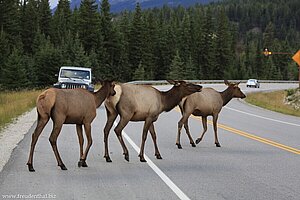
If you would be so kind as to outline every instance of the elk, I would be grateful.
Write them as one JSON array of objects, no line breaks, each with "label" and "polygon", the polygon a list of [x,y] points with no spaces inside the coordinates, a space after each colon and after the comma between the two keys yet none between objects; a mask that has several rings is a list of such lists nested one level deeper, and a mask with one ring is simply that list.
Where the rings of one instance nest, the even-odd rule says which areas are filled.
[{"label": "elk", "polygon": [[120,115],[120,121],[114,130],[122,147],[125,160],[129,161],[129,155],[128,150],[123,140],[121,133],[129,121],[145,121],[142,133],[142,141],[139,156],[141,162],[146,162],[144,155],[144,147],[148,131],[149,129],[155,148],[155,155],[157,159],[162,159],[156,141],[156,134],[153,123],[158,119],[160,113],[167,112],[171,110],[180,103],[181,99],[193,93],[201,91],[202,86],[197,85],[180,81],[169,80],[167,81],[174,86],[168,91],[160,91],[151,86],[128,84],[120,84],[115,86],[116,95],[110,97],[105,101],[105,105],[107,114],[107,121],[104,128],[105,158],[107,162],[112,162],[108,153],[108,138],[110,130],[117,116]]},{"label": "elk", "polygon": [[[96,115],[96,110],[103,102],[107,98],[112,95],[115,95],[114,84],[112,81],[103,81],[101,89],[93,93],[81,88],[75,89],[62,89],[50,88],[41,93],[37,98],[36,105],[38,117],[37,120],[37,125],[32,135],[31,147],[29,157],[27,164],[30,172],[34,172],[33,163],[33,155],[36,143],[45,126],[51,117],[53,124],[53,128],[49,140],[55,155],[57,161],[62,170],[67,170],[61,158],[57,148],[57,139],[60,133],[63,124],[76,124],[76,129],[79,141],[80,149],[80,160],[78,163],[78,167],[87,167],[86,160],[89,150],[92,144],[91,129],[91,124]],[[88,143],[83,154],[83,145],[84,141],[82,131],[82,126],[83,124]]]},{"label": "elk", "polygon": [[217,133],[217,124],[218,116],[223,106],[224,106],[233,98],[246,98],[245,94],[241,91],[239,87],[238,88],[239,83],[230,83],[226,80],[224,80],[224,84],[228,86],[223,92],[219,92],[211,88],[203,88],[201,93],[196,93],[192,94],[181,101],[179,105],[182,115],[182,117],[178,123],[178,131],[176,143],[179,149],[183,149],[180,143],[180,135],[183,124],[185,129],[188,137],[190,141],[190,144],[194,147],[196,146],[191,136],[188,125],[188,119],[191,114],[195,116],[202,116],[203,133],[196,141],[196,145],[202,140],[204,135],[207,130],[207,116],[213,116],[213,125],[215,137],[215,143],[216,147],[221,147],[221,146],[218,140]]}]

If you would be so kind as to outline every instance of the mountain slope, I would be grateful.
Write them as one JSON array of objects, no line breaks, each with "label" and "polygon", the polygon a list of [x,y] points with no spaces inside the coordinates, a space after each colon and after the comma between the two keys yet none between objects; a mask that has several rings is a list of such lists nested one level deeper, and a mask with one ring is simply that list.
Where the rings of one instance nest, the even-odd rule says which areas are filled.
[{"label": "mountain slope", "polygon": [[[136,5],[136,2],[140,2],[142,9],[152,8],[157,7],[162,7],[163,5],[176,6],[181,5],[186,7],[189,6],[193,5],[197,3],[201,4],[205,4],[216,1],[218,0],[109,0],[111,7],[111,12],[116,13],[116,12],[120,12],[126,9],[127,10],[134,10]],[[72,11],[75,7],[79,8],[81,0],[71,0],[70,5]],[[101,0],[96,0],[96,4],[100,4]],[[56,10],[56,6],[55,8],[52,10]]]}]

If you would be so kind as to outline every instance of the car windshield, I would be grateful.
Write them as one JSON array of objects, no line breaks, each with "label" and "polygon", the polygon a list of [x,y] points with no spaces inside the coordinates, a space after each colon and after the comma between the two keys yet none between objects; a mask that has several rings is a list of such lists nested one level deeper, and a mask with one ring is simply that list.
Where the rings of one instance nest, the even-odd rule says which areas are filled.
[{"label": "car windshield", "polygon": [[80,70],[66,69],[62,69],[61,72],[60,77],[63,78],[71,78],[88,79],[89,81],[90,77],[90,72],[88,71]]},{"label": "car windshield", "polygon": [[249,79],[251,80],[248,80],[248,82],[255,82],[257,81],[253,79]]}]

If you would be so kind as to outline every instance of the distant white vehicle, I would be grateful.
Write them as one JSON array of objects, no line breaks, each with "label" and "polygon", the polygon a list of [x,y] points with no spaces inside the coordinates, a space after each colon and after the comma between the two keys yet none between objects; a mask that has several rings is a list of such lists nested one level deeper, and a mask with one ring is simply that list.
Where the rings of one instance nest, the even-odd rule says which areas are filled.
[{"label": "distant white vehicle", "polygon": [[94,86],[92,83],[92,75],[91,68],[76,67],[70,66],[62,66],[60,69],[58,76],[58,82],[53,85],[55,88],[66,89],[84,88],[91,92],[94,92]]},{"label": "distant white vehicle", "polygon": [[260,84],[258,80],[256,79],[249,79],[246,84],[247,87],[252,87],[259,88],[260,86]]}]

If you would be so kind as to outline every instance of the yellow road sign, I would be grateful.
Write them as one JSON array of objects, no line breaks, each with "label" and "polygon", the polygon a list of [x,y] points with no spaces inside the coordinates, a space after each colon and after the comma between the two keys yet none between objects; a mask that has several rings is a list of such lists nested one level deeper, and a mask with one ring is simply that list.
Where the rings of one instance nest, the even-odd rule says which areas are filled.
[{"label": "yellow road sign", "polygon": [[300,67],[300,50],[298,50],[298,51],[292,58]]}]

